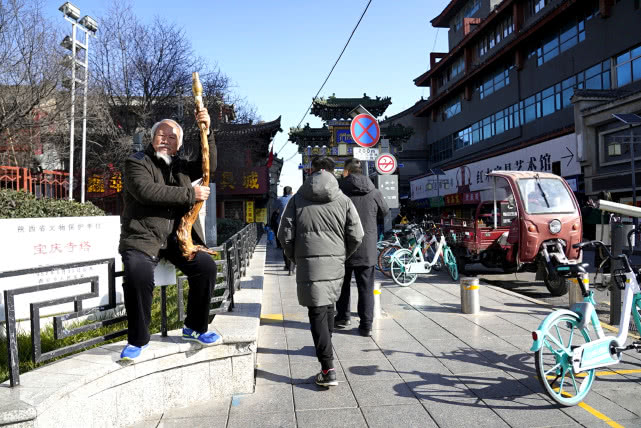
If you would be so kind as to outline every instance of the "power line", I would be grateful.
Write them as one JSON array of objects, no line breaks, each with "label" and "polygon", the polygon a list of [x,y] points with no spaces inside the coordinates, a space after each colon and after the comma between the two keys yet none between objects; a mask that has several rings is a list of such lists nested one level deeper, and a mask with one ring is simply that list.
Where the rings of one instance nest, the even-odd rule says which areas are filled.
[{"label": "power line", "polygon": [[[437,29],[434,40],[433,47],[431,52],[434,52],[435,47],[437,42],[438,34],[440,28],[437,27]],[[425,91],[425,87],[423,87],[422,92],[422,98],[424,95]],[[429,69],[430,64],[428,64],[428,68],[426,69]]]},{"label": "power line", "polygon": [[[342,56],[345,51],[362,20],[370,5],[373,0],[369,0],[357,23],[356,24],[349,37],[340,54],[335,62],[326,78],[316,94],[313,99],[318,97],[318,96],[324,87]],[[305,113],[296,128],[299,128],[306,116],[310,110],[313,104],[313,100],[312,100]],[[287,140],[280,149],[279,151],[283,149],[287,143]]]}]

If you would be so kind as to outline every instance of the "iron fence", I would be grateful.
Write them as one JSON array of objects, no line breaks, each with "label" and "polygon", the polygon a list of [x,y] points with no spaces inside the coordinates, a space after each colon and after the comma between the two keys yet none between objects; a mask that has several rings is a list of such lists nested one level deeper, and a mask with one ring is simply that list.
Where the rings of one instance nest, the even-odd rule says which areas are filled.
[{"label": "iron fence", "polygon": [[[43,353],[41,343],[41,309],[66,303],[74,303],[73,312],[53,317],[53,333],[56,340],[110,326],[127,320],[126,315],[116,315],[116,278],[124,276],[122,271],[116,271],[114,258],[11,271],[0,272],[0,278],[9,278],[61,269],[66,269],[92,266],[107,265],[108,304],[95,308],[83,309],[83,301],[99,297],[99,277],[95,276],[4,290],[4,301],[9,378],[11,388],[20,385],[16,309],[15,297],[21,295],[85,284],[91,284],[90,292],[30,303],[32,358],[33,363],[41,363],[91,347],[126,334],[126,329],[112,332]],[[219,253],[216,262],[218,272],[210,303],[210,323],[217,314],[232,310],[234,294],[240,287],[240,280],[245,274],[255,248],[263,232],[261,224],[253,223],[246,226],[218,247],[214,248]],[[178,319],[182,322],[185,318],[183,290],[187,278],[181,275],[176,278]],[[112,317],[80,325],[73,328],[66,328],[65,322],[87,316],[99,314],[103,315],[109,310]],[[161,335],[167,336],[167,286],[161,286]]]}]

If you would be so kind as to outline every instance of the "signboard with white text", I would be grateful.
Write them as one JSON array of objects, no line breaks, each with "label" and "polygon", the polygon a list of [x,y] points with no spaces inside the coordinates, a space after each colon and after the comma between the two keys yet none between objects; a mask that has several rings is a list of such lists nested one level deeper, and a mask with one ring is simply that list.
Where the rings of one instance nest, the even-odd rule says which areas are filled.
[{"label": "signboard with white text", "polygon": [[530,171],[553,172],[553,166],[557,161],[560,168],[561,176],[572,176],[581,174],[581,168],[576,153],[576,141],[575,134],[570,134],[518,150],[444,171],[445,175],[436,176],[434,175],[426,176],[410,180],[411,199],[416,200],[455,193],[461,193],[489,189],[491,184],[486,175],[493,170]]},{"label": "signboard with white text", "polygon": [[382,194],[385,201],[390,209],[394,209],[399,207],[398,179],[398,175],[378,175],[378,187]]},{"label": "signboard with white text", "polygon": [[[9,219],[0,220],[0,234],[3,238],[4,245],[0,246],[0,272],[4,272],[109,258],[116,258],[116,271],[122,270],[118,246],[120,234],[120,216],[98,216],[96,217],[72,217]],[[52,270],[35,274],[29,274],[5,278],[0,278],[0,321],[4,319],[4,303],[3,290],[25,287],[93,276],[99,276],[99,297],[83,301],[83,307],[88,308],[108,304],[108,289],[107,264],[93,266]],[[20,319],[29,318],[29,303],[41,301],[89,292],[90,282],[64,288],[16,296],[16,317]],[[71,303],[44,308],[42,314],[49,314],[68,311],[74,307]],[[122,301],[121,279],[116,277],[116,293],[118,301]]]},{"label": "signboard with white text", "polygon": [[365,161],[375,161],[379,154],[379,148],[372,148],[354,147],[353,152],[354,158]]}]

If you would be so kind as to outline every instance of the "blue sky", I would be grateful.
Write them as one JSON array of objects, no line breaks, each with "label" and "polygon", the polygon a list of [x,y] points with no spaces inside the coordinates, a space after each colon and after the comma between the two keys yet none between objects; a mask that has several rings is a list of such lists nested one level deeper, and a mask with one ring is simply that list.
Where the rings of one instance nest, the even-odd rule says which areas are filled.
[{"label": "blue sky", "polygon": [[[296,145],[287,142],[289,128],[297,125],[339,54],[366,5],[368,0],[316,1],[304,0],[198,1],[133,0],[133,11],[141,21],[150,21],[155,14],[184,28],[197,54],[218,65],[234,82],[234,90],[254,105],[263,120],[270,121],[282,115],[282,132],[275,137],[274,146],[279,157],[290,158],[296,151]],[[343,56],[320,95],[327,96],[334,94],[339,97],[391,96],[392,104],[385,113],[389,116],[399,112],[414,104],[420,97],[429,95],[428,89],[417,88],[412,81],[429,67],[429,51],[447,52],[447,29],[434,29],[429,22],[447,6],[450,0],[373,0],[367,12]],[[286,163],[281,176],[280,186],[291,185],[295,190],[301,183],[300,154]],[[109,2],[105,0],[72,0],[82,13],[97,17],[103,14]],[[45,12],[54,18],[58,17],[63,27],[66,23],[57,9],[64,1],[44,0]],[[314,116],[308,115],[302,123],[320,127],[323,123]],[[98,37],[107,36],[99,31]]]}]

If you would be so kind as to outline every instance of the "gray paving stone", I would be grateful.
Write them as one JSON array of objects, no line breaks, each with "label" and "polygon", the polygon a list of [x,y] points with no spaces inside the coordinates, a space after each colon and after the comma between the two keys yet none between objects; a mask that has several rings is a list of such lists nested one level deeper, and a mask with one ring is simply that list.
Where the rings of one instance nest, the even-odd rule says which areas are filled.
[{"label": "gray paving stone", "polygon": [[482,400],[495,412],[510,425],[514,427],[543,427],[567,425],[577,425],[575,421],[564,413],[555,405],[543,397],[537,394],[532,394],[527,396],[515,397],[508,399],[488,399]]},{"label": "gray paving stone", "polygon": [[398,380],[402,379],[388,360],[342,360],[341,363],[342,366],[348,381],[381,380],[389,379]]},{"label": "gray paving stone", "polygon": [[316,355],[316,351],[314,345],[308,345],[300,347],[291,347],[288,349],[289,363],[292,364],[297,364],[301,363],[314,364],[318,362]]},{"label": "gray paving stone", "polygon": [[305,410],[297,411],[296,416],[298,424],[298,428],[319,428],[338,427],[365,428],[368,426],[365,421],[360,409],[356,408],[341,408],[339,409]]},{"label": "gray paving stone", "polygon": [[440,428],[458,428],[463,427],[486,428],[493,428],[510,427],[500,417],[481,400],[475,398],[436,396],[432,396],[431,399],[421,401],[423,405]]},{"label": "gray paving stone", "polygon": [[401,378],[397,380],[354,381],[349,382],[360,406],[376,406],[393,405],[416,404],[417,400],[410,388]]},{"label": "gray paving stone", "polygon": [[392,365],[399,375],[406,381],[411,380],[415,381],[424,379],[428,376],[436,374],[442,374],[451,375],[451,372],[436,358],[430,355],[422,356],[400,355],[398,356],[392,356],[388,357]]},{"label": "gray paving stone", "polygon": [[130,426],[129,428],[155,428],[159,425],[160,419],[159,417],[157,420],[149,420],[141,421]]},{"label": "gray paving stone", "polygon": [[477,396],[482,399],[489,398],[495,398],[520,396],[529,395],[532,391],[516,379],[505,372],[498,370],[494,370],[486,372],[464,375],[459,375],[458,377],[462,383],[466,386]]},{"label": "gray paving stone", "polygon": [[291,379],[289,367],[289,364],[284,364],[273,363],[269,364],[258,364],[256,368],[256,385],[277,384],[287,384],[291,383]]},{"label": "gray paving stone", "polygon": [[[621,384],[621,387],[614,389],[604,389],[596,391],[594,390],[589,393],[592,394],[597,394],[602,396],[622,407],[627,410],[637,414],[641,412],[639,405],[639,398],[641,395],[641,386],[635,385],[631,386],[629,385]],[[596,379],[595,385],[600,380]]]},{"label": "gray paving stone", "polygon": [[192,418],[220,416],[221,415],[226,416],[229,412],[231,398],[226,397],[191,406],[184,408],[175,408],[167,410],[163,415],[163,419],[171,419]]},{"label": "gray paving stone", "polygon": [[230,415],[227,428],[263,428],[265,427],[292,428],[296,427],[295,416],[293,412],[275,412],[271,413],[235,413]]},{"label": "gray paving stone", "polygon": [[302,410],[323,409],[350,408],[356,408],[357,404],[349,384],[346,382],[339,382],[338,386],[326,388],[318,386],[315,384],[299,384],[293,385],[294,401],[296,411]]},{"label": "gray paving stone", "polygon": [[[639,419],[639,413],[641,413],[638,408],[634,409],[636,413],[625,409],[614,402],[597,393],[590,392],[583,402],[584,404],[589,406],[606,417],[619,423],[624,426],[636,426],[625,422],[627,421]],[[568,407],[560,409],[566,414],[578,422],[586,426],[590,426],[600,420],[595,416],[583,408],[578,406]]]},{"label": "gray paving stone", "polygon": [[489,361],[480,354],[475,352],[457,350],[450,353],[445,353],[441,355],[435,355],[443,365],[444,365],[453,373],[457,375],[462,374],[480,373],[488,370],[491,365]]},{"label": "gray paving stone", "polygon": [[409,355],[420,356],[431,355],[424,346],[415,340],[411,339],[412,340],[405,341],[387,342],[379,346],[380,348],[387,357],[396,356]]},{"label": "gray paving stone", "polygon": [[227,417],[204,417],[202,418],[171,419],[162,419],[158,425],[158,428],[183,428],[187,427],[194,428],[225,428],[227,421]]},{"label": "gray paving stone", "polygon": [[291,385],[279,384],[269,385],[257,385],[253,394],[237,395],[232,398],[232,404],[230,410],[230,415],[240,413],[258,413],[281,412],[293,412],[292,391]]},{"label": "gray paving stone", "polygon": [[461,399],[472,399],[479,400],[476,396],[457,376],[450,374],[428,373],[430,374],[423,374],[420,379],[408,380],[405,382],[418,399],[423,403],[427,403],[432,401],[441,402],[447,402],[451,401],[455,402]]},{"label": "gray paving stone", "polygon": [[423,406],[419,404],[403,405],[363,407],[361,409],[367,422],[369,428],[407,427],[415,428],[437,428],[437,425]]},{"label": "gray paving stone", "polygon": [[275,350],[263,348],[263,352],[257,353],[256,358],[257,364],[264,365],[276,364],[287,365],[289,361],[289,357],[287,353],[287,350],[283,349],[279,350],[275,349]]}]

